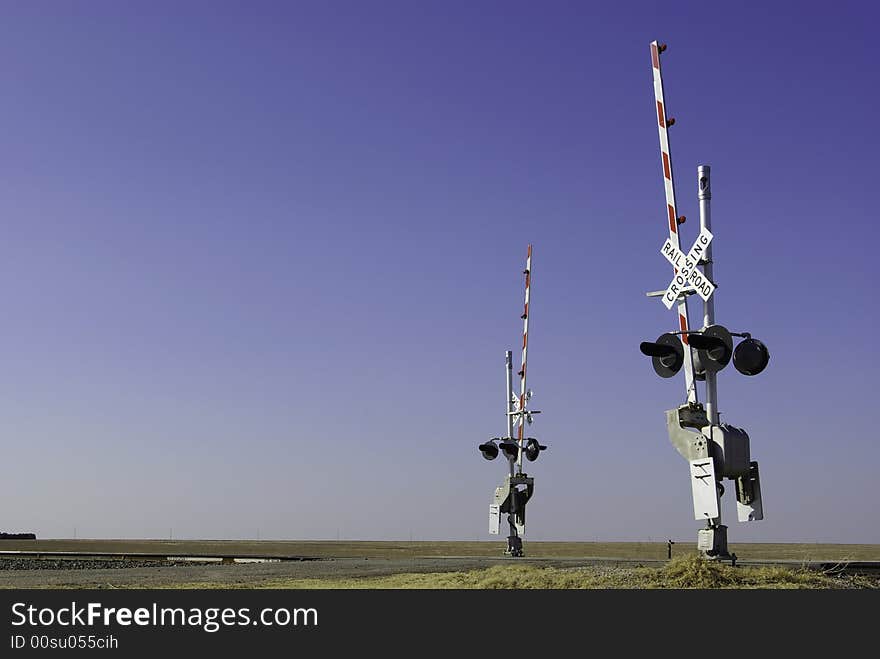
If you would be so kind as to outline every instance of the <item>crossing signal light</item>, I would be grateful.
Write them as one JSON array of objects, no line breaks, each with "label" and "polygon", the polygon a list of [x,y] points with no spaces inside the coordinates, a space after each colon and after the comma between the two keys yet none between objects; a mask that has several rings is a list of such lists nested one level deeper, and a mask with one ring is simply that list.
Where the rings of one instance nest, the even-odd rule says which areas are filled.
[{"label": "crossing signal light", "polygon": [[498,456],[499,450],[493,439],[488,441],[478,446],[478,447],[483,457],[487,460],[494,460]]},{"label": "crossing signal light", "polygon": [[716,373],[723,369],[729,362],[733,353],[733,340],[729,331],[721,325],[710,325],[700,333],[688,333],[688,344],[696,350],[695,361],[695,374],[698,379],[705,379],[706,373]]},{"label": "crossing signal light", "polygon": [[[764,344],[747,333],[734,334],[745,339],[733,348],[733,335],[723,325],[711,325],[700,331],[687,332],[688,347],[694,350],[694,375],[699,380],[705,380],[707,373],[718,373],[732,361],[737,371],[748,376],[753,376],[762,372],[769,363],[769,352]],[[684,347],[679,337],[671,332],[659,336],[656,342],[641,342],[640,351],[651,358],[655,372],[662,377],[667,378],[673,377],[682,367],[684,360]]]},{"label": "crossing signal light", "polygon": [[760,373],[765,369],[769,362],[769,352],[765,345],[760,341],[749,336],[738,344],[733,354],[734,367],[742,374],[750,376],[756,375]]},{"label": "crossing signal light", "polygon": [[656,342],[642,342],[639,349],[643,354],[652,358],[652,364],[655,371],[660,377],[667,378],[673,377],[681,368],[684,362],[684,348],[680,338],[670,333],[666,333],[659,336]]},{"label": "crossing signal light", "polygon": [[[495,438],[477,446],[485,460],[494,460],[499,454],[499,448],[508,459],[517,459],[519,452],[519,445],[515,440],[507,439],[499,441],[498,438]],[[539,456],[541,451],[546,450],[547,446],[541,444],[534,438],[526,438],[523,450],[525,457],[530,461],[535,461]]]},{"label": "crossing signal light", "polygon": [[510,440],[504,440],[500,442],[500,449],[505,455],[508,459],[515,459],[518,457],[519,449],[517,442]]},{"label": "crossing signal light", "polygon": [[525,457],[530,461],[535,461],[539,456],[541,451],[546,450],[546,446],[541,444],[534,438],[527,438],[524,450]]}]

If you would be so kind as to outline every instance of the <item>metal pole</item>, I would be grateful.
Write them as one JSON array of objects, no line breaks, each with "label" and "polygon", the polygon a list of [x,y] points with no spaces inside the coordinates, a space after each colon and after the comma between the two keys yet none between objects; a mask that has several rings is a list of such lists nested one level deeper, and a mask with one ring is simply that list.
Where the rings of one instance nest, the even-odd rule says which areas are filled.
[{"label": "metal pole", "polygon": [[[513,440],[513,429],[514,419],[513,414],[515,405],[513,395],[512,351],[505,351],[506,369],[506,416],[507,426],[506,439]],[[509,458],[510,476],[514,476],[514,460]]]},{"label": "metal pole", "polygon": [[[509,441],[513,439],[513,430],[514,418],[511,413],[515,411],[515,400],[513,397],[512,351],[505,351],[506,371],[506,385],[507,403],[506,407],[507,415],[507,433],[506,437]],[[511,542],[510,538],[516,536],[517,532],[515,524],[515,515],[517,511],[516,504],[515,487],[511,486],[509,494],[510,498],[510,506],[508,514],[509,535],[508,536],[508,552],[511,547]],[[508,460],[510,478],[515,477],[515,471],[516,459],[511,456]]]},{"label": "metal pole", "polygon": [[[698,194],[700,218],[700,226],[711,232],[711,171],[709,165],[701,165],[697,167],[698,179]],[[717,389],[717,374],[706,371],[706,413],[711,426],[717,425],[719,421]],[[714,324],[715,320],[714,300],[715,294],[703,302],[703,326],[707,327]],[[717,533],[724,533],[724,540],[721,544],[721,551],[725,556],[728,552],[726,537],[726,530],[722,526],[721,508],[719,495],[719,515],[708,523],[710,528],[715,528]],[[714,283],[713,268],[712,243],[706,248],[705,261],[703,271],[707,279]],[[710,428],[710,433],[714,432],[714,428]],[[717,483],[721,482],[720,475]]]},{"label": "metal pole", "polygon": [[513,419],[514,405],[513,394],[512,371],[512,351],[505,351],[506,367],[506,381],[507,405],[506,403],[507,427],[506,438],[513,439]]},{"label": "metal pole", "polygon": [[[697,167],[698,179],[698,192],[700,219],[700,226],[711,232],[711,181],[709,165],[701,165]],[[706,410],[708,418],[711,424],[719,424],[717,392],[717,374],[706,372]],[[715,324],[715,316],[714,305],[715,295],[712,295],[709,299],[703,302],[703,327]],[[713,271],[712,242],[706,247],[705,262],[702,270],[709,281],[714,282]]]}]

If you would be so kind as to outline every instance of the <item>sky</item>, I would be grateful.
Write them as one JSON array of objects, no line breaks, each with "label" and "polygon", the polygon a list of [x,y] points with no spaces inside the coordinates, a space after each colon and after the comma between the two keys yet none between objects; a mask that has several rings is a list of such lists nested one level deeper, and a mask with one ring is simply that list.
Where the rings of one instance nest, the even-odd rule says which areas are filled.
[{"label": "sky", "polygon": [[504,433],[504,351],[519,359],[525,253],[533,243],[529,360],[532,406],[542,411],[528,431],[549,447],[526,471],[536,479],[523,540],[694,540],[701,523],[693,519],[688,466],[667,438],[664,411],[684,402],[684,378],[659,379],[637,346],[677,327],[675,313],[644,292],[665,288],[673,273],[659,251],[667,235],[649,44],[656,39],[669,45],[662,59],[674,171],[685,246],[697,236],[696,167],[712,166],[716,320],[733,331],[748,331],[767,345],[772,358],[765,373],[746,378],[729,366],[717,378],[722,420],[747,430],[761,473],[765,520],[738,524],[731,481],[721,506],[731,542],[880,543],[877,489],[880,448],[876,431],[877,221],[878,82],[875,27],[880,16],[871,3],[540,2],[103,2],[0,2],[0,447],[0,530],[37,533],[37,537],[434,540],[506,540],[488,534],[487,507],[507,464],[482,460],[476,444]]}]

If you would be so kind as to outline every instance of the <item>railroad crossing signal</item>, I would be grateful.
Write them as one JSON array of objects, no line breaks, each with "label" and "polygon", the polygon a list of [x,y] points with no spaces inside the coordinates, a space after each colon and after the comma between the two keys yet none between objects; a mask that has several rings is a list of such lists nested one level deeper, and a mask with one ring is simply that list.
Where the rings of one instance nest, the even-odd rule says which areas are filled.
[{"label": "railroad crossing signal", "polygon": [[495,438],[477,446],[482,455],[487,460],[494,460],[498,456],[499,448],[496,443],[497,438]]},{"label": "railroad crossing signal", "polygon": [[702,228],[700,234],[687,255],[683,254],[669,237],[661,249],[661,253],[672,265],[677,271],[662,297],[663,302],[668,310],[678,301],[679,296],[692,289],[687,288],[686,284],[691,284],[693,289],[704,301],[708,301],[715,290],[715,285],[702,273],[696,267],[705,256],[708,247],[713,237],[707,228]]},{"label": "railroad crossing signal", "polygon": [[731,334],[724,326],[718,325],[707,326],[700,334],[688,334],[689,345],[697,351],[695,366],[698,379],[705,379],[706,372],[716,373],[723,369],[729,362],[733,352],[733,340]]},{"label": "railroad crossing signal", "polygon": [[[751,337],[749,333],[731,333],[723,325],[711,325],[700,331],[672,332],[663,334],[654,342],[642,342],[639,349],[643,354],[652,358],[652,364],[656,373],[662,378],[671,378],[679,371],[684,363],[684,346],[679,336],[686,335],[689,349],[693,350],[694,375],[696,380],[705,380],[707,373],[714,374],[722,370],[733,358],[734,368],[744,375],[753,376],[762,372],[769,363],[769,352],[762,342]],[[734,349],[732,336],[745,337]]]},{"label": "railroad crossing signal", "polygon": [[526,386],[528,337],[529,331],[531,266],[532,246],[529,244],[525,271],[525,304],[523,313],[520,317],[523,321],[522,362],[518,374],[520,378],[520,395],[513,394],[512,351],[505,351],[506,406],[506,436],[493,438],[477,446],[481,454],[487,460],[494,460],[502,452],[508,463],[508,473],[502,485],[496,488],[489,509],[489,534],[500,534],[502,514],[506,513],[509,526],[508,544],[505,554],[512,556],[523,556],[521,535],[525,527],[525,508],[534,491],[534,479],[522,471],[522,458],[532,461],[537,460],[541,452],[547,448],[532,437],[524,437],[524,426],[532,424],[532,416],[541,412],[527,408],[533,393]]},{"label": "railroad crossing signal", "polygon": [[[721,523],[720,502],[724,489],[721,481],[726,478],[736,482],[737,517],[741,522],[764,519],[758,465],[751,460],[750,439],[745,430],[720,421],[718,409],[717,375],[731,360],[739,372],[749,376],[761,373],[770,361],[766,346],[746,332],[734,333],[715,323],[715,307],[712,253],[710,168],[706,164],[698,167],[698,197],[700,205],[700,234],[686,255],[681,249],[680,226],[685,218],[678,216],[669,141],[669,128],[675,121],[667,117],[660,58],[666,47],[655,41],[651,46],[657,121],[666,204],[665,222],[669,233],[660,252],[674,268],[674,277],[665,290],[648,293],[651,297],[660,296],[667,309],[677,306],[677,330],[660,335],[655,342],[641,342],[640,351],[651,358],[654,371],[664,379],[684,370],[687,402],[666,412],[666,424],[670,442],[689,464],[695,519],[704,520],[707,526],[698,532],[698,549],[707,556],[735,561],[736,557],[728,552],[727,527]],[[687,297],[696,293],[703,299],[702,329],[690,329]],[[697,380],[705,381],[706,401],[705,406],[698,401]],[[744,339],[734,349],[734,336]]]},{"label": "railroad crossing signal", "polygon": [[745,375],[756,375],[763,371],[766,367],[769,361],[769,352],[764,344],[760,341],[749,336],[738,345],[733,355],[734,366],[741,373]]},{"label": "railroad crossing signal", "polygon": [[662,378],[671,378],[680,370],[684,362],[684,350],[681,340],[674,333],[666,333],[659,336],[656,342],[641,342],[640,347],[641,352],[647,356],[652,357],[652,361],[655,372]]},{"label": "railroad crossing signal", "polygon": [[[478,448],[485,459],[489,460],[493,460],[499,455],[499,449],[510,460],[517,460],[520,448],[517,442],[511,439],[499,438],[494,438],[484,443],[479,445]],[[541,451],[546,450],[547,446],[540,444],[536,438],[526,438],[523,448],[523,454],[526,459],[530,461],[534,461],[538,459]]]},{"label": "railroad crossing signal", "polygon": [[546,450],[547,446],[540,444],[536,438],[527,438],[525,448],[523,449],[526,459],[530,461],[534,461],[538,459],[541,451]]}]

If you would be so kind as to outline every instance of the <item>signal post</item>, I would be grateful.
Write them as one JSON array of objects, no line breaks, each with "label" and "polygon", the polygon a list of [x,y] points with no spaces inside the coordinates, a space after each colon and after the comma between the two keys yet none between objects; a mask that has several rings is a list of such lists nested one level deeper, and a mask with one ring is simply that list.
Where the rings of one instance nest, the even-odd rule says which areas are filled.
[{"label": "signal post", "polygon": [[[506,513],[509,530],[508,544],[504,554],[515,557],[523,556],[522,538],[525,528],[525,508],[534,491],[534,479],[522,471],[522,457],[534,462],[546,447],[531,437],[524,437],[524,425],[532,425],[532,415],[539,414],[540,410],[528,410],[528,403],[533,394],[526,386],[529,321],[532,246],[529,244],[525,271],[525,300],[524,311],[521,317],[523,321],[523,341],[519,397],[513,393],[512,351],[505,352],[506,407],[506,436],[493,438],[477,447],[486,460],[494,460],[501,450],[508,461],[508,472],[503,483],[496,488],[489,509],[489,534],[500,534],[502,513]],[[517,429],[515,438],[514,425]]]},{"label": "signal post", "polygon": [[[687,402],[666,412],[667,430],[671,443],[689,464],[695,519],[705,521],[706,527],[698,531],[698,549],[708,558],[737,560],[728,550],[727,528],[721,521],[720,502],[725,490],[722,481],[726,478],[735,482],[738,519],[743,522],[763,519],[758,463],[751,460],[749,436],[744,429],[720,422],[718,406],[717,375],[732,359],[736,370],[750,376],[759,374],[769,363],[769,353],[764,345],[746,332],[733,333],[715,322],[714,292],[716,288],[712,255],[711,206],[711,171],[708,165],[698,166],[698,197],[700,208],[700,233],[687,254],[681,251],[680,227],[686,220],[677,214],[668,131],[675,120],[667,117],[659,56],[666,48],[655,41],[651,46],[657,116],[666,199],[669,236],[660,251],[673,267],[675,275],[665,290],[648,293],[649,297],[660,297],[667,308],[676,307],[679,330],[661,334],[655,342],[644,342],[639,346],[642,353],[651,357],[655,372],[662,377],[671,378],[684,369]],[[687,298],[695,294],[703,299],[703,317],[700,329],[690,329]],[[697,384],[705,381],[706,406],[698,401]],[[734,349],[733,336],[744,339]]]}]

